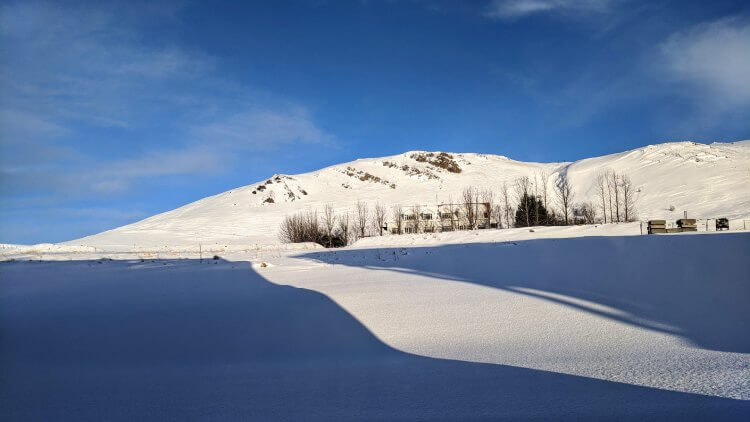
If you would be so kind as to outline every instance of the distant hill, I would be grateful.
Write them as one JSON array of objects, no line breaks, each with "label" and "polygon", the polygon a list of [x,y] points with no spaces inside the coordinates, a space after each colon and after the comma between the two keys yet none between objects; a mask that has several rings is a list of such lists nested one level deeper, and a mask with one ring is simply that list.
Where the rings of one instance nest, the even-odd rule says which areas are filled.
[{"label": "distant hill", "polygon": [[332,203],[338,212],[352,211],[355,201],[380,202],[386,205],[429,205],[458,199],[466,186],[493,190],[497,199],[503,182],[510,186],[518,177],[548,174],[550,202],[554,202],[553,183],[564,172],[573,184],[576,202],[589,201],[596,203],[595,180],[598,173],[611,169],[630,176],[636,191],[638,218],[679,218],[686,210],[692,218],[719,217],[740,218],[750,216],[750,140],[731,143],[670,142],[573,162],[549,163],[520,162],[501,156],[488,154],[412,151],[388,157],[361,159],[298,175],[274,175],[267,179],[206,198],[132,224],[65,243],[90,246],[137,245],[192,245],[198,242],[228,244],[278,244],[277,234],[279,225],[284,215],[306,209],[321,209],[325,203]]}]

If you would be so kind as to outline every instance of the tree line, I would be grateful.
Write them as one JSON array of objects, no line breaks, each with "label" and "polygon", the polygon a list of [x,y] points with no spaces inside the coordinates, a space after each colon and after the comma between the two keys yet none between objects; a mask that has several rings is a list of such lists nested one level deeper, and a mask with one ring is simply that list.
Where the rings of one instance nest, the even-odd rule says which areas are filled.
[{"label": "tree line", "polygon": [[326,247],[342,247],[359,238],[364,237],[369,233],[383,234],[383,228],[386,223],[386,206],[377,202],[371,212],[367,203],[363,201],[357,201],[353,214],[348,211],[336,215],[332,204],[325,204],[320,217],[317,210],[308,210],[285,216],[280,226],[279,235],[280,240],[287,243],[308,242],[318,243]]},{"label": "tree line", "polygon": [[368,235],[383,236],[386,226],[392,234],[461,230],[471,230],[481,228],[500,228],[604,223],[633,221],[637,218],[636,209],[636,193],[631,180],[627,174],[619,174],[611,169],[596,175],[596,190],[597,204],[590,202],[576,202],[576,191],[566,172],[562,172],[553,180],[544,172],[517,178],[510,185],[504,181],[497,196],[491,189],[480,190],[472,186],[466,187],[456,203],[450,197],[448,203],[437,205],[437,215],[418,204],[407,206],[396,204],[390,207],[390,215],[385,205],[377,201],[371,209],[365,201],[357,201],[353,210],[336,214],[332,204],[325,204],[320,215],[317,210],[308,210],[286,216],[282,222],[279,233],[280,240],[284,242],[315,242],[327,247],[341,247]]},{"label": "tree line", "polygon": [[637,220],[636,203],[636,191],[628,174],[620,174],[610,169],[596,175],[596,190],[597,204],[590,201],[577,202],[575,189],[565,171],[560,173],[550,188],[550,178],[543,172],[534,175],[533,179],[528,177],[522,177],[514,180],[513,187],[517,204],[513,220],[509,217],[514,208],[509,206],[508,186],[504,183],[502,188],[504,203],[506,227],[526,227],[544,225],[563,225],[620,222],[628,222]]}]

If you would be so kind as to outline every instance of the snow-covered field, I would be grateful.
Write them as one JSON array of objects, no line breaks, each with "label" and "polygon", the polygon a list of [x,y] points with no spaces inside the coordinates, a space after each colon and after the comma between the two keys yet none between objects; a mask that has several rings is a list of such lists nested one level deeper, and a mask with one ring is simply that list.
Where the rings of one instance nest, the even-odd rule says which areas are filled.
[{"label": "snow-covered field", "polygon": [[723,233],[634,236],[637,224],[591,227],[500,230],[365,239],[349,249],[325,250],[305,245],[300,249],[232,250],[220,259],[84,259],[91,251],[74,252],[58,261],[0,263],[0,420],[64,419],[85,420],[199,419],[322,420],[414,419],[429,420],[488,419],[594,419],[747,420],[750,412],[750,233]]},{"label": "snow-covered field", "polygon": [[[424,420],[507,419],[750,420],[750,230],[750,141],[727,144],[668,143],[573,163],[523,163],[492,155],[454,154],[462,173],[451,173],[405,154],[343,164],[303,175],[283,176],[229,191],[121,228],[61,244],[0,245],[0,420]],[[644,235],[641,222],[367,237],[346,248],[327,250],[316,244],[279,244],[276,230],[283,215],[332,203],[341,214],[358,200],[389,205],[432,204],[458,197],[464,186],[493,189],[520,176],[568,174],[577,191],[577,200],[594,200],[594,175],[609,168],[630,175],[638,192],[637,204],[640,218],[679,219],[685,211],[698,220],[698,233]],[[730,232],[713,232],[714,217],[730,217]]]}]

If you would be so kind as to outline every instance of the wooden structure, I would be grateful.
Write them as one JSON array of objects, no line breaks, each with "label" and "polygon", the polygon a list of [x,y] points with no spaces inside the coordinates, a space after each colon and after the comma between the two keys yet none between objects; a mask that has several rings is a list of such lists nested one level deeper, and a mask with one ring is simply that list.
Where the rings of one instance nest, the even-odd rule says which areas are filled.
[{"label": "wooden structure", "polygon": [[676,221],[676,223],[681,232],[697,232],[697,224],[696,219],[692,219],[684,218]]},{"label": "wooden structure", "polygon": [[683,218],[676,220],[676,227],[667,227],[666,220],[648,220],[648,234],[667,233],[693,232],[697,232],[697,223],[696,219]]},{"label": "wooden structure", "polygon": [[[437,207],[437,213],[440,223],[440,231],[466,230],[475,229],[497,228],[497,223],[492,219],[490,205],[487,201],[468,204],[439,204]],[[473,228],[469,218],[467,207],[472,207],[473,217]]]},{"label": "wooden structure", "polygon": [[665,233],[667,233],[666,222],[666,220],[649,220],[648,223],[648,234]]},{"label": "wooden structure", "polygon": [[[401,221],[402,233],[421,233],[444,232],[459,230],[498,228],[498,224],[492,216],[490,204],[485,202],[467,204],[440,204],[436,206],[422,205],[417,205],[410,207],[404,207],[403,211],[400,216]],[[392,234],[398,234],[398,222],[394,221],[386,223]],[[467,210],[470,205],[472,214],[471,219]]]}]

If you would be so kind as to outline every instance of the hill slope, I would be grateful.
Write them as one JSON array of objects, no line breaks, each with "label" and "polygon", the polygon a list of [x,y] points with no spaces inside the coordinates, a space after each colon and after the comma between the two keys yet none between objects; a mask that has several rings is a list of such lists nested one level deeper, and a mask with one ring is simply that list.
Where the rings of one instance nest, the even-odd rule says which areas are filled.
[{"label": "hill slope", "polygon": [[72,241],[67,244],[98,246],[135,245],[193,245],[199,242],[229,244],[277,243],[277,229],[283,216],[304,209],[321,209],[324,203],[332,203],[338,212],[350,211],[357,200],[409,206],[416,203],[426,205],[458,199],[465,186],[494,190],[496,198],[504,181],[510,184],[518,177],[546,173],[552,185],[560,173],[567,173],[575,189],[575,201],[596,201],[595,180],[597,174],[608,169],[630,175],[637,193],[637,209],[640,218],[679,218],[685,209],[694,218],[718,217],[742,218],[750,215],[750,140],[731,143],[714,143],[709,145],[691,142],[666,143],[569,163],[530,163],[515,161],[503,156],[467,153],[451,154],[449,158],[436,153],[412,152],[387,157],[362,159],[299,175],[274,175],[269,179],[212,196],[126,226]]}]

